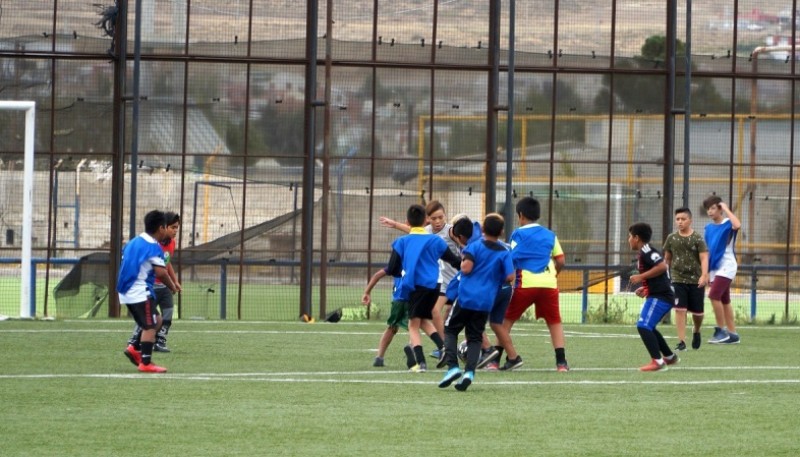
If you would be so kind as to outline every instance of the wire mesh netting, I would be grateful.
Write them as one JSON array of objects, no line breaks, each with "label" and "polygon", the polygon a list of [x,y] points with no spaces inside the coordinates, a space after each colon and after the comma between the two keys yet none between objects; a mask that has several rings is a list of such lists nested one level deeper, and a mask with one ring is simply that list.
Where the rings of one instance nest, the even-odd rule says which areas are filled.
[{"label": "wire mesh netting", "polygon": [[[744,223],[736,246],[741,268],[733,287],[742,315],[791,320],[797,315],[798,253],[796,62],[791,40],[797,24],[791,1],[694,5],[690,19],[685,9],[677,9],[674,87],[670,87],[666,2],[583,0],[542,5],[517,1],[513,18],[507,2],[461,1],[288,2],[143,1],[139,12],[130,1],[95,5],[77,1],[37,2],[0,2],[0,98],[37,102],[32,231],[36,313],[68,317],[109,315],[108,290],[121,242],[141,231],[141,216],[154,207],[182,214],[175,264],[186,287],[177,301],[183,318],[295,319],[299,313],[302,290],[310,284],[314,313],[343,307],[360,309],[360,292],[369,276],[388,259],[390,241],[399,234],[378,224],[379,215],[402,219],[409,204],[440,199],[450,216],[463,212],[479,220],[488,210],[506,211],[506,201],[533,195],[542,202],[543,223],[556,230],[567,254],[567,270],[561,280],[565,315],[581,321],[589,306],[605,306],[626,288],[626,274],[583,288],[615,272],[627,272],[633,256],[625,240],[629,224],[643,220],[653,225],[656,246],[673,230],[670,210],[687,204],[693,212],[696,231],[709,221],[700,205],[704,197],[717,193]],[[0,305],[0,314],[17,315],[21,250],[24,122],[18,113],[0,110]],[[141,20],[140,66],[135,64],[134,24]],[[304,243],[303,223],[309,223],[311,246]],[[309,39],[317,46],[316,56],[308,57]],[[312,64],[316,86],[307,91]],[[134,74],[139,82],[137,100],[133,100]],[[513,21],[514,73],[510,72]],[[79,273],[78,292],[68,287]],[[117,37],[123,20],[129,33]],[[377,288],[389,297],[389,282]],[[674,89],[674,111],[666,94]],[[691,45],[691,67],[684,59]]]}]

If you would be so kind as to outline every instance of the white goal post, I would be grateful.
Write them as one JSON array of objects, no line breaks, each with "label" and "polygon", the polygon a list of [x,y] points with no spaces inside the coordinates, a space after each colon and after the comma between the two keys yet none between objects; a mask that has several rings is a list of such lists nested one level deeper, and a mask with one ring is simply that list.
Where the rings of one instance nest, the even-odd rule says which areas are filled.
[{"label": "white goal post", "polygon": [[20,318],[32,318],[32,294],[35,292],[31,290],[32,260],[33,179],[34,155],[35,109],[35,101],[0,101],[0,110],[8,110],[25,111],[24,161],[23,184],[22,246],[21,263]]}]

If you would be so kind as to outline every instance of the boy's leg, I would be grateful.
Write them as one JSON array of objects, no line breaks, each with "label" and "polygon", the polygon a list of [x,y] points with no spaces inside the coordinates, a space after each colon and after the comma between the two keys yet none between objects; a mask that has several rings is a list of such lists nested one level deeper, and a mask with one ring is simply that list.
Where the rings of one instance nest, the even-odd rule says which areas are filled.
[{"label": "boy's leg", "polygon": [[451,385],[454,381],[462,376],[457,355],[458,335],[464,326],[461,320],[460,306],[454,305],[451,313],[445,321],[445,340],[444,361],[447,365],[448,369],[441,380],[438,385],[441,388],[445,388]]},{"label": "boy's leg", "polygon": [[493,369],[499,368],[497,361],[501,359],[501,355],[503,348],[500,340],[510,339],[510,336],[503,326],[505,316],[509,306],[512,294],[512,287],[509,285],[504,285],[499,290],[488,319],[491,328],[497,339],[498,346],[492,346],[485,331],[483,335],[484,340],[482,345],[483,349],[482,356],[478,364],[478,368],[483,368],[491,364]]},{"label": "boy's leg", "polygon": [[140,347],[141,337],[142,328],[137,324],[135,324],[131,335],[128,341],[128,346],[132,346],[135,350],[140,351]]},{"label": "boy's leg", "polygon": [[149,299],[144,302],[133,305],[128,305],[128,309],[134,317],[134,320],[142,327],[141,342],[141,360],[138,367],[139,371],[161,373],[167,370],[151,363],[153,349],[155,342],[157,330],[161,324],[161,317],[158,313],[158,310],[153,301]]},{"label": "boy's leg", "polygon": [[409,343],[413,349],[414,348],[421,345],[420,329],[421,325],[421,318],[411,318],[409,321]]},{"label": "boy's leg", "polygon": [[729,332],[736,334],[735,314],[735,310],[732,306],[730,296],[730,282],[728,286],[725,290],[721,298],[721,304],[723,308],[724,316],[725,323]]},{"label": "boy's leg", "polygon": [[519,355],[514,346],[510,336],[510,332],[514,324],[534,302],[532,295],[532,289],[518,288],[514,291],[507,309],[500,333],[496,335],[498,338],[498,344],[504,348],[508,360],[519,360]]},{"label": "boy's leg", "polygon": [[444,328],[444,318],[442,314],[444,307],[445,303],[447,300],[446,296],[442,292],[442,294],[438,296],[436,301],[432,313],[432,323],[440,337],[444,338],[445,331]]},{"label": "boy's leg", "polygon": [[[436,329],[435,325],[432,320],[427,319],[423,319],[420,325],[422,330],[431,340],[434,344],[437,351],[442,351],[444,347],[444,341]],[[439,358],[441,354],[439,354],[434,357]]]},{"label": "boy's leg", "polygon": [[692,348],[696,350],[699,349],[702,343],[702,337],[701,333],[702,325],[704,318],[704,314],[692,313],[692,320],[693,323],[692,328],[692,340],[691,344]]},{"label": "boy's leg", "polygon": [[386,328],[380,339],[377,353],[377,357],[384,358],[387,349],[394,337],[399,328],[390,326]]},{"label": "boy's leg", "polygon": [[544,319],[548,327],[555,355],[557,370],[561,372],[569,371],[569,367],[565,355],[565,339],[562,321],[560,314],[559,294],[558,289],[540,289],[535,305],[536,307],[536,317]]},{"label": "boy's leg", "polygon": [[458,354],[458,336],[463,329],[465,325],[463,321],[462,310],[457,305],[453,307],[451,314],[445,322],[444,360],[448,368],[459,367]]},{"label": "boy's leg", "polygon": [[681,343],[684,343],[684,347],[685,349],[686,331],[687,311],[683,308],[675,308],[675,324],[677,337],[679,341],[679,348]]},{"label": "boy's leg", "polygon": [[709,343],[716,344],[727,342],[730,338],[726,326],[726,312],[723,302],[726,290],[728,291],[727,298],[729,303],[729,289],[731,280],[720,276],[716,276],[710,286],[708,296],[711,302],[715,317],[716,323],[715,333],[709,341]]},{"label": "boy's leg", "polygon": [[465,367],[466,372],[474,371],[476,369],[481,353],[482,336],[485,330],[486,321],[488,317],[488,313],[470,310],[466,310],[465,315],[465,329],[467,344],[467,353]]},{"label": "boy's leg", "polygon": [[174,304],[172,292],[166,287],[155,289],[156,295],[156,300],[161,311],[162,315],[162,324],[158,331],[155,348],[156,352],[170,352],[170,350],[167,346],[167,338],[172,322],[174,308]]},{"label": "boy's leg", "polygon": [[378,353],[373,366],[383,366],[383,360],[385,353],[394,337],[400,328],[408,329],[408,302],[401,300],[393,300],[391,304],[390,314],[387,320],[387,328],[384,332],[379,342]]},{"label": "boy's leg", "polygon": [[681,283],[673,283],[676,304],[675,307],[675,324],[676,332],[679,342],[675,349],[681,351],[686,349],[686,332],[687,310],[689,307],[691,299],[690,292],[691,294],[690,288],[697,289],[696,285],[693,285]]},{"label": "boy's leg", "polygon": [[657,328],[653,328],[653,332],[656,337],[661,355],[665,358],[671,358],[674,354],[672,350],[670,349],[668,344],[663,336]]},{"label": "boy's leg", "polygon": [[714,312],[715,317],[716,325],[719,329],[725,328],[726,324],[725,323],[725,312],[721,301],[719,300],[711,299],[712,308]]},{"label": "boy's leg", "polygon": [[650,364],[640,367],[640,371],[656,371],[665,368],[666,363],[662,356],[663,350],[673,355],[662,335],[656,331],[656,326],[669,311],[672,305],[664,301],[653,298],[646,298],[643,304],[637,324],[637,328],[643,343],[649,354],[652,360]]},{"label": "boy's leg", "polygon": [[692,316],[692,339],[691,344],[692,348],[696,350],[700,348],[702,342],[701,337],[701,330],[704,317],[705,297],[705,287],[693,287],[689,292],[688,306],[687,307],[688,311]]},{"label": "boy's leg", "polygon": [[438,287],[434,289],[430,289],[419,287],[411,293],[409,300],[409,340],[417,362],[419,366],[419,371],[425,371],[427,368],[426,362],[421,343],[421,338],[419,333],[423,320],[431,320],[434,306],[438,297]]}]

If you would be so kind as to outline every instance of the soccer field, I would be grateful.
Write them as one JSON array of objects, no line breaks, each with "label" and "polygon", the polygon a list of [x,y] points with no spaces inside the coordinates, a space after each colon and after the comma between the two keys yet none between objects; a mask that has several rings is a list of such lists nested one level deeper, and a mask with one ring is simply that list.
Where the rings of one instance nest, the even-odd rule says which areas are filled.
[{"label": "soccer field", "polygon": [[[383,325],[376,323],[177,322],[171,333],[172,354],[154,354],[154,360],[170,369],[166,375],[139,374],[121,353],[132,324],[127,320],[96,320],[88,321],[0,321],[0,391],[3,399],[0,420],[3,425],[2,456],[133,456],[150,455],[225,456],[484,455],[603,456],[682,455],[793,456],[799,454],[797,402],[800,391],[800,356],[796,349],[800,328],[783,326],[741,327],[742,344],[733,346],[704,345],[697,351],[681,352],[681,362],[666,372],[642,373],[636,369],[649,359],[633,325],[567,325],[566,330],[570,373],[557,373],[546,327],[542,324],[519,324],[512,333],[526,364],[515,372],[479,372],[468,392],[437,388],[443,369],[417,374],[406,372],[401,349],[407,335],[400,334],[388,351],[385,369],[370,366]],[[664,325],[664,334],[672,338],[675,329]],[[704,341],[712,334],[705,328]]]}]

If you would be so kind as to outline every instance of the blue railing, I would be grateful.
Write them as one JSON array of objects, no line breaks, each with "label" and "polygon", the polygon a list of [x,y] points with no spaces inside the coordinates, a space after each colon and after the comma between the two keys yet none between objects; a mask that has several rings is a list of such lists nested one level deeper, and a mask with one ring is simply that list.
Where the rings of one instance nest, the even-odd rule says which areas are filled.
[{"label": "blue railing", "polygon": [[[619,265],[607,266],[598,264],[596,265],[568,265],[563,269],[582,272],[581,302],[582,322],[585,322],[589,304],[589,291],[591,284],[590,272],[609,271],[609,276],[594,281],[600,283],[619,275],[618,272],[630,270],[633,265]],[[740,277],[743,272],[749,272],[750,278],[750,316],[751,320],[755,319],[757,312],[757,285],[759,272],[772,271],[800,271],[800,266],[745,264],[738,267]],[[38,264],[72,265],[80,263],[80,258],[31,258],[30,293],[30,316],[36,316],[36,270]],[[193,265],[219,265],[220,271],[220,319],[227,319],[227,267],[230,262],[224,258],[220,260],[206,261],[201,264]],[[300,262],[289,260],[263,260],[257,261],[245,260],[242,265],[251,266],[274,266],[299,267]],[[364,268],[369,265],[365,262],[332,262],[327,266],[339,268]],[[0,264],[14,264],[21,265],[21,258],[0,258]],[[386,265],[382,263],[372,263],[373,268],[380,268]],[[320,262],[315,262],[313,266],[318,267]]]}]

